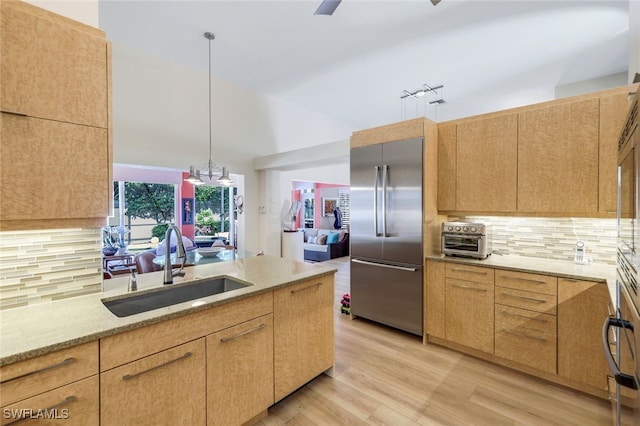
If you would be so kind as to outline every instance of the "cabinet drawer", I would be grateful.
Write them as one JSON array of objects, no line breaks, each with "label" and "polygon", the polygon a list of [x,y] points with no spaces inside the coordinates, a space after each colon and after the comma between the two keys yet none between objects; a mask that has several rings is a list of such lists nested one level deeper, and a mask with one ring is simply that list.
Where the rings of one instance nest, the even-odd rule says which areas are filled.
[{"label": "cabinet drawer", "polygon": [[495,285],[497,286],[510,288],[533,292],[553,295],[557,295],[557,278],[550,276],[512,271],[501,270],[497,270],[495,276]]},{"label": "cabinet drawer", "polygon": [[527,366],[551,373],[556,375],[557,341],[556,336],[548,334],[535,330],[515,325],[496,322],[495,333],[495,355]]},{"label": "cabinet drawer", "polygon": [[482,283],[489,283],[493,284],[494,280],[494,270],[490,268],[459,264],[455,263],[446,263],[446,277],[451,278]]},{"label": "cabinet drawer", "polygon": [[4,406],[41,393],[87,377],[98,373],[98,342],[95,341],[44,355],[34,358],[0,367],[0,406]]},{"label": "cabinet drawer", "polygon": [[536,330],[547,334],[557,336],[557,318],[556,316],[528,310],[503,305],[495,304],[495,314],[496,322],[500,322],[504,324]]},{"label": "cabinet drawer", "polygon": [[97,374],[93,376],[18,402],[2,408],[2,415],[0,419],[0,425],[6,425],[26,419],[36,417],[38,425],[55,425],[84,426],[99,425],[99,377]]},{"label": "cabinet drawer", "polygon": [[273,294],[270,292],[248,298],[213,307],[207,310],[191,314],[105,338],[100,340],[100,371],[104,371],[166,349],[219,331],[245,321],[273,312]]},{"label": "cabinet drawer", "polygon": [[557,297],[554,295],[543,294],[501,287],[495,287],[495,302],[498,304],[521,308],[523,309],[555,315],[557,311]]},{"label": "cabinet drawer", "polygon": [[100,374],[100,414],[102,426],[149,425],[184,425],[197,426],[206,424],[205,338],[201,338],[138,360]]}]

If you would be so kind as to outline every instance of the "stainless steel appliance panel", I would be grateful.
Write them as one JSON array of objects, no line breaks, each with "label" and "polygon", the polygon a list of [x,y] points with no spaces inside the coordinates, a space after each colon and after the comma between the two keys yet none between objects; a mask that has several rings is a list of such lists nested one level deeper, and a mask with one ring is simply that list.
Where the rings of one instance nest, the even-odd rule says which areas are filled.
[{"label": "stainless steel appliance panel", "polygon": [[605,355],[611,371],[608,381],[609,392],[613,410],[613,425],[618,426],[640,426],[640,394],[638,390],[640,383],[640,360],[638,356],[638,350],[640,350],[640,317],[638,313],[630,302],[629,295],[624,286],[624,277],[618,274],[617,291],[618,306],[616,315],[607,319],[602,330],[602,338]]},{"label": "stainless steel appliance panel", "polygon": [[356,259],[351,259],[351,311],[354,315],[365,318],[418,335],[422,335],[423,312],[422,307],[422,268],[383,264],[377,264]]},{"label": "stainless steel appliance panel", "polygon": [[423,138],[415,138],[351,149],[350,235],[351,247],[351,310],[352,314],[420,335],[422,334],[422,180]]},{"label": "stainless steel appliance panel", "polygon": [[380,197],[381,191],[381,177],[379,171],[382,164],[382,145],[373,145],[351,149],[350,160],[350,178],[351,182],[350,195],[350,247],[351,255],[372,258],[383,258],[383,248],[380,236],[381,226],[380,220],[382,216]]},{"label": "stainless steel appliance panel", "polygon": [[422,265],[423,261],[422,250],[422,216],[423,148],[422,137],[408,140],[382,144],[383,169],[381,174],[383,179],[382,193],[384,208],[382,212],[383,248],[383,258],[388,261]]}]

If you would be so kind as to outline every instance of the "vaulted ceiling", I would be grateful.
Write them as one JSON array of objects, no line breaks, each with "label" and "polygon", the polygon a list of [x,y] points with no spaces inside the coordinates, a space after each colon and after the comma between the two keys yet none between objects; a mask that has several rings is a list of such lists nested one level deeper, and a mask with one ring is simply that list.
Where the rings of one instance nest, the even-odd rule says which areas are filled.
[{"label": "vaulted ceiling", "polygon": [[[440,121],[553,99],[555,87],[627,71],[629,39],[628,1],[579,1],[511,0],[507,1],[443,0],[435,7],[429,0],[386,1],[344,0],[332,16],[313,15],[321,0],[249,1],[238,0],[162,1],[100,0],[100,25],[114,43],[121,43],[195,67],[207,67],[208,41],[202,36],[207,30],[216,34],[213,49],[213,73],[235,83],[291,101],[354,124],[354,130],[385,124],[425,114],[436,121]],[[424,84],[445,87],[422,98],[400,100],[403,93],[421,88]],[[441,98],[447,102],[437,106],[428,103]]]}]

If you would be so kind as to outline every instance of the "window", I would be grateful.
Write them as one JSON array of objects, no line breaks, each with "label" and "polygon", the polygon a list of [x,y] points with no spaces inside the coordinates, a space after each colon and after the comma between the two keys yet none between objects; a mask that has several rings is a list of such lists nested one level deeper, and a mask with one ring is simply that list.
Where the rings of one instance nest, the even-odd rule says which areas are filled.
[{"label": "window", "polygon": [[[237,187],[229,188],[227,187],[202,185],[195,188],[195,235],[217,235],[228,236],[230,228],[229,213],[229,203],[237,193]],[[232,194],[230,197],[230,190]]]},{"label": "window", "polygon": [[124,243],[128,245],[138,242],[147,242],[153,237],[158,237],[159,241],[163,239],[168,225],[174,221],[175,201],[175,185],[139,182],[114,182],[114,218],[110,219],[111,233],[111,240],[120,246]]}]

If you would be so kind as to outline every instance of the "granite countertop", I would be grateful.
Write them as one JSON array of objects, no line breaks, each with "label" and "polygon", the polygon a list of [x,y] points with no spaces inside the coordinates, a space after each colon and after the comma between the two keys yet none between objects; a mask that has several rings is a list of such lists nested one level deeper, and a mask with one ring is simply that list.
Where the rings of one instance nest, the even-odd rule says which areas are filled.
[{"label": "granite countertop", "polygon": [[[12,363],[129,330],[248,297],[306,280],[335,273],[338,269],[317,264],[312,264],[271,256],[258,256],[231,261],[194,266],[185,268],[185,277],[174,277],[174,285],[190,281],[214,277],[226,276],[252,285],[244,288],[199,299],[203,303],[194,307],[190,301],[122,318],[118,318],[103,305],[101,299],[115,299],[128,296],[128,276],[105,280],[103,292],[50,302],[0,311],[0,366]],[[136,294],[157,290],[163,287],[163,271],[138,275]]]},{"label": "granite countertop", "polygon": [[509,270],[555,276],[572,279],[601,282],[607,285],[613,306],[617,306],[616,301],[616,267],[612,265],[591,263],[587,264],[579,264],[569,261],[550,259],[519,256],[499,255],[494,254],[483,260],[451,256],[437,255],[426,256],[426,259],[497,268]]}]

